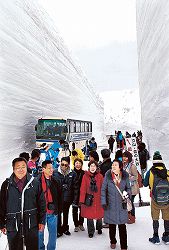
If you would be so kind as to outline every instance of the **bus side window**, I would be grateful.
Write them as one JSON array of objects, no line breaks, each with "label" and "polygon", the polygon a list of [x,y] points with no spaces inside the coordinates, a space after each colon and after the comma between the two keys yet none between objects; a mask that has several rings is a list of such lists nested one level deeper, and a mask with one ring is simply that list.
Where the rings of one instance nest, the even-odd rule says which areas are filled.
[{"label": "bus side window", "polygon": [[89,132],[91,132],[91,123],[89,123]]},{"label": "bus side window", "polygon": [[76,132],[80,132],[80,122],[78,120],[76,123]]},{"label": "bus side window", "polygon": [[77,132],[76,127],[76,122],[74,122],[74,132]]},{"label": "bus side window", "polygon": [[85,124],[85,132],[89,132],[89,125],[86,121]]},{"label": "bus side window", "polygon": [[81,132],[82,132],[86,131],[84,129],[84,122],[81,122]]},{"label": "bus side window", "polygon": [[76,132],[75,128],[76,130],[75,126],[75,122],[74,121],[70,121],[70,131],[71,133]]}]

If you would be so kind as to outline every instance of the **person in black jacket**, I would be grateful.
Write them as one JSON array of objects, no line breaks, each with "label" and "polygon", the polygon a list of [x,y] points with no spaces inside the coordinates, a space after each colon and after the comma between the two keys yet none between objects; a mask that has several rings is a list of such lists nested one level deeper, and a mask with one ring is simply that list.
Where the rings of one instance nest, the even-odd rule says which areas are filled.
[{"label": "person in black jacket", "polygon": [[141,142],[138,147],[139,158],[140,162],[141,171],[142,175],[142,179],[144,179],[144,174],[146,173],[147,169],[147,162],[150,158],[149,152],[147,151],[146,146],[144,142]]},{"label": "person in black jacket", "polygon": [[[63,234],[67,235],[71,235],[69,228],[68,222],[69,210],[70,206],[72,203],[76,205],[78,204],[78,182],[76,172],[70,169],[70,157],[63,157],[62,159],[61,157],[61,162],[59,167],[54,173],[54,177],[60,185],[62,190],[62,198],[61,196],[62,202],[62,212],[59,212],[58,217],[58,237],[62,236]],[[63,213],[63,224],[62,222],[62,218],[61,214]]]},{"label": "person in black jacket", "polygon": [[[84,221],[84,219],[85,218],[81,217],[81,206],[79,209],[78,205],[76,205],[79,204],[80,190],[82,179],[85,172],[83,171],[85,170],[82,170],[83,165],[83,161],[82,160],[77,158],[76,160],[75,158],[74,165],[74,171],[76,172],[77,176],[78,186],[78,190],[77,204],[75,204],[72,204],[72,210],[74,226],[75,226],[74,232],[78,232],[79,230],[84,231],[85,231],[85,229],[83,225]],[[80,210],[79,216],[78,215],[78,210]],[[79,217],[79,219],[77,218]]]},{"label": "person in black jacket", "polygon": [[[58,214],[60,210],[60,205],[61,201],[60,196],[61,198],[61,190],[58,183],[57,182],[53,177],[53,171],[54,171],[52,163],[50,160],[46,160],[42,162],[42,175],[38,176],[45,196],[46,204],[46,222],[48,229],[49,235],[47,249],[56,249],[57,232]],[[40,232],[39,233],[39,250],[43,250],[45,249],[44,240],[44,230]]]},{"label": "person in black jacket", "polygon": [[44,196],[38,180],[37,180],[32,176],[27,173],[27,162],[25,158],[20,157],[14,159],[12,163],[13,169],[13,173],[9,178],[4,181],[1,187],[0,198],[0,229],[5,235],[6,233],[10,250],[22,250],[25,245],[27,250],[38,250],[38,230],[41,231],[44,229],[46,209],[46,204]]},{"label": "person in black jacket", "polygon": [[110,156],[110,152],[111,153],[109,149],[103,149],[102,148],[101,153],[103,160],[103,162],[99,165],[100,171],[100,172],[103,176],[104,177],[106,172],[110,169],[111,169],[112,165],[112,164]]},{"label": "person in black jacket", "polygon": [[113,148],[115,140],[113,137],[113,136],[112,134],[108,140],[109,148],[111,152],[113,152]]}]

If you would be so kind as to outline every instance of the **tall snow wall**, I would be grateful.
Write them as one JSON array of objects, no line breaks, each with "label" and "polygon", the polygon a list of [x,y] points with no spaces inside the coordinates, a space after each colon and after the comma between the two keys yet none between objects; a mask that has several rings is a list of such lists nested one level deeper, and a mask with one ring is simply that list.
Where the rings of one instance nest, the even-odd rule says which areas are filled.
[{"label": "tall snow wall", "polygon": [[151,155],[156,150],[160,151],[165,162],[169,167],[169,0],[137,0],[137,27],[138,49],[139,84],[140,90],[141,107],[142,117],[142,123],[143,131],[147,139]]},{"label": "tall snow wall", "polygon": [[0,93],[0,165],[1,169],[7,169],[11,164],[12,159],[25,150],[30,152],[35,146],[35,133],[34,128],[38,118],[47,116],[54,117],[70,118],[86,120],[91,120],[93,123],[93,134],[99,142],[100,136],[103,131],[103,105],[101,101],[94,91],[92,86],[89,82],[78,64],[74,62],[69,51],[64,44],[55,27],[52,21],[44,10],[34,0],[6,0],[0,2]]}]

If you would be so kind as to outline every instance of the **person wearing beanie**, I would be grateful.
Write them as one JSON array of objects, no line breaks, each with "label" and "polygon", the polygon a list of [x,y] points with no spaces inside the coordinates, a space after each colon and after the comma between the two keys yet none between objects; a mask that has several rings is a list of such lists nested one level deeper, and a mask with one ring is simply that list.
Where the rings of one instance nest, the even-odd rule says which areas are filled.
[{"label": "person wearing beanie", "polygon": [[116,247],[117,240],[116,239],[116,226],[118,225],[120,241],[121,249],[126,250],[127,248],[127,233],[126,224],[128,220],[128,213],[127,208],[128,207],[124,206],[123,200],[116,186],[118,186],[118,187],[122,193],[127,192],[128,196],[132,195],[131,194],[131,190],[129,180],[129,176],[127,172],[123,169],[123,164],[120,160],[114,159],[112,163],[112,168],[106,172],[103,183],[101,191],[101,202],[102,206],[104,209],[104,222],[108,224],[109,224],[109,229],[110,245],[111,249],[115,249]]},{"label": "person wearing beanie", "polygon": [[[103,209],[101,205],[101,188],[103,181],[103,176],[99,173],[98,168],[98,163],[95,161],[90,161],[88,164],[88,169],[83,176],[82,182],[80,190],[80,198],[79,202],[81,205],[81,216],[85,218],[87,218],[87,226],[88,234],[89,238],[93,238],[95,230],[94,221],[95,219],[96,221],[96,229],[99,235],[102,234],[102,220],[104,213]],[[89,204],[86,203],[86,198],[90,196],[89,195],[93,197],[91,200],[93,201]]]},{"label": "person wearing beanie", "polygon": [[159,151],[155,151],[153,157],[153,164],[158,163],[163,163],[162,157]]},{"label": "person wearing beanie", "polygon": [[131,198],[132,204],[132,208],[131,213],[130,211],[128,215],[129,217],[128,224],[132,224],[135,223],[135,213],[134,200],[136,195],[139,194],[138,174],[138,172],[136,166],[133,164],[132,159],[132,155],[129,151],[125,151],[122,155],[123,165],[123,169],[127,171],[129,175],[129,179],[131,187],[131,194],[132,194]]},{"label": "person wearing beanie", "polygon": [[162,157],[159,151],[155,151],[153,157],[153,165],[146,175],[143,183],[145,187],[149,186],[150,188],[151,204],[151,214],[153,222],[153,237],[149,238],[149,241],[154,244],[160,244],[160,240],[158,232],[159,228],[159,220],[160,210],[162,214],[162,218],[164,221],[164,232],[162,236],[162,240],[165,244],[169,244],[169,172],[166,168],[163,162]]}]

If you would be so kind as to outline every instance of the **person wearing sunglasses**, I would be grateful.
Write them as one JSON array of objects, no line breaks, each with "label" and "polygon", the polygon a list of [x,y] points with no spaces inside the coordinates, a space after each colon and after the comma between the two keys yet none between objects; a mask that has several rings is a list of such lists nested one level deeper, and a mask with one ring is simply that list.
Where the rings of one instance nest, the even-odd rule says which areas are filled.
[{"label": "person wearing sunglasses", "polygon": [[76,172],[74,170],[70,169],[70,158],[69,156],[67,157],[62,157],[61,160],[60,165],[57,170],[54,174],[54,176],[60,185],[62,189],[61,204],[62,202],[62,212],[59,212],[58,217],[58,232],[57,237],[59,237],[63,235],[63,233],[66,235],[70,236],[71,234],[69,230],[68,217],[69,219],[69,209],[71,205],[71,204],[78,205],[78,180]]}]

